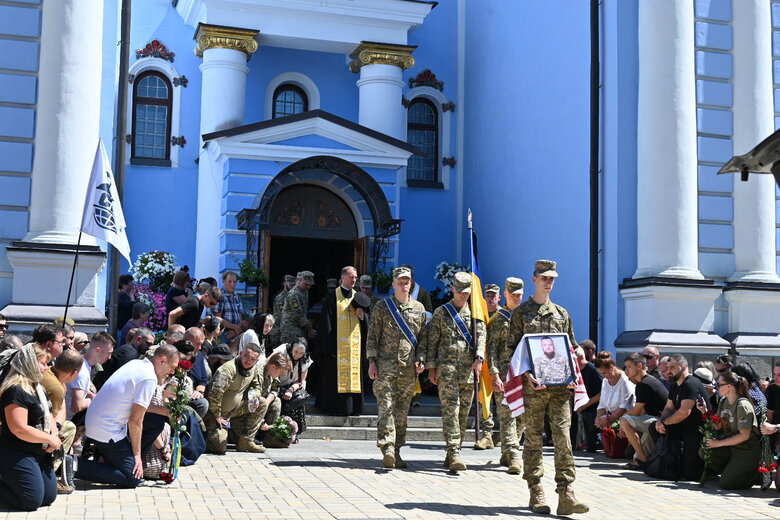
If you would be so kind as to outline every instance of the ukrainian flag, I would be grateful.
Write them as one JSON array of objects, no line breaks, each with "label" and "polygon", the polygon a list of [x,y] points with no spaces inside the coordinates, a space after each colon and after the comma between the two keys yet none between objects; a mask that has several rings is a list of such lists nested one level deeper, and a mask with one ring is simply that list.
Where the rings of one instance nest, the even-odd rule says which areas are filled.
[{"label": "ukrainian flag", "polygon": [[[482,287],[478,258],[477,237],[473,229],[470,224],[471,243],[471,256],[472,290],[470,300],[470,307],[472,318],[483,321],[487,327],[490,318]],[[487,358],[482,365],[480,377],[479,394],[478,398],[482,406],[482,413],[483,419],[487,419],[490,410],[489,408],[492,396],[492,387],[493,379],[489,372]],[[471,213],[469,209],[469,225],[471,222]]]}]

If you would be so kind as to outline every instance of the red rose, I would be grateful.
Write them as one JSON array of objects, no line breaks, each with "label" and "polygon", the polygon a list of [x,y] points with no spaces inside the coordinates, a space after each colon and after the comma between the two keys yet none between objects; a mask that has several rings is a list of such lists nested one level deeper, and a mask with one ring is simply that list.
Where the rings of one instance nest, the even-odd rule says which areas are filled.
[{"label": "red rose", "polygon": [[193,366],[192,362],[185,360],[179,362],[178,366],[184,370],[187,371],[192,370]]},{"label": "red rose", "polygon": [[174,477],[173,474],[166,472],[161,472],[160,475],[160,479],[164,481],[166,483],[170,483],[174,481]]},{"label": "red rose", "polygon": [[713,413],[710,419],[713,424],[717,424],[721,423],[721,419],[722,420],[720,416]]},{"label": "red rose", "polygon": [[763,466],[760,466],[758,469],[759,472],[763,473],[767,473],[771,472],[771,469],[768,468]]}]

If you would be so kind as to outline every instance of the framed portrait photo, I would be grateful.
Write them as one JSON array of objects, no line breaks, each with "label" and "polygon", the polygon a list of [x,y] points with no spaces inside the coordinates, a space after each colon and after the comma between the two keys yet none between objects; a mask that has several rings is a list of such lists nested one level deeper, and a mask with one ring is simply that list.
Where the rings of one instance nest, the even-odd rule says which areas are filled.
[{"label": "framed portrait photo", "polygon": [[567,334],[552,333],[548,334],[528,334],[523,337],[527,350],[527,356],[532,372],[541,385],[548,386],[565,386],[575,381],[576,373],[570,353],[570,341]]}]

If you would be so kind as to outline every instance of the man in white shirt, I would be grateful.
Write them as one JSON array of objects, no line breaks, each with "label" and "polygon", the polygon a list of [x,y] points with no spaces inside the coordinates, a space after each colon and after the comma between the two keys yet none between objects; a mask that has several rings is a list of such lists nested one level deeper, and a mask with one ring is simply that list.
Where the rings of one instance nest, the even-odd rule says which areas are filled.
[{"label": "man in white shirt", "polygon": [[83,416],[95,395],[91,389],[91,375],[92,369],[97,363],[104,364],[110,359],[114,348],[114,340],[107,332],[99,332],[91,339],[89,348],[84,353],[84,361],[76,379],[66,385],[66,399],[67,419],[72,421],[77,426],[83,425]]},{"label": "man in white shirt", "polygon": [[95,397],[87,410],[86,419],[86,435],[93,440],[107,463],[102,463],[83,458],[79,459],[76,477],[86,480],[117,485],[121,487],[134,488],[142,481],[143,472],[142,453],[151,446],[160,431],[143,428],[144,416],[149,405],[156,386],[173,373],[179,363],[179,353],[173,346],[161,344],[150,359],[130,361],[115,372]]}]

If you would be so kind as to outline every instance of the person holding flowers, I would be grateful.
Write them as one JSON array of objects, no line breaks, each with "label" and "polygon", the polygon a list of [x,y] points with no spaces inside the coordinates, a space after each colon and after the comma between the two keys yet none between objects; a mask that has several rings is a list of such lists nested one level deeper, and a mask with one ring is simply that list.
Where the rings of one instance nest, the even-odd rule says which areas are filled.
[{"label": "person holding flowers", "polygon": [[760,481],[758,470],[761,454],[758,426],[753,404],[748,396],[748,383],[746,379],[732,372],[725,372],[719,375],[718,387],[722,397],[715,415],[707,415],[706,403],[700,398],[697,407],[705,419],[714,424],[715,436],[705,436],[699,454],[703,461],[709,459],[708,465],[705,469],[709,474],[720,474],[719,484],[724,489],[747,489]]}]

